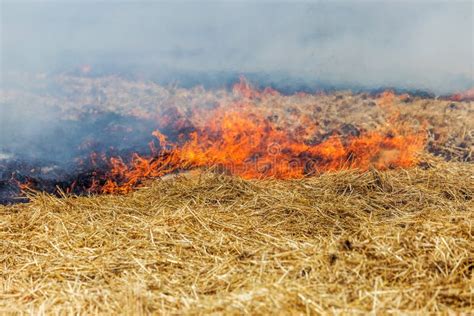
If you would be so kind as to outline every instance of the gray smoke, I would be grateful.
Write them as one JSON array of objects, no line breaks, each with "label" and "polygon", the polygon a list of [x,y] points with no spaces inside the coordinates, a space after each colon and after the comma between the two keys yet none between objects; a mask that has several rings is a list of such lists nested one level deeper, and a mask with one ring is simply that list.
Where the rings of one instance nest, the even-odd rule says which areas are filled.
[{"label": "gray smoke", "polygon": [[80,1],[28,2],[1,2],[1,66],[5,72],[12,70],[44,71],[67,68],[86,63],[97,65],[103,64],[120,66],[133,65],[159,71],[202,72],[211,73],[226,72],[278,74],[283,78],[297,78],[309,84],[316,81],[337,85],[368,87],[390,86],[431,90],[439,94],[452,92],[473,86],[473,1],[360,1],[355,0],[334,2],[325,1],[301,2],[157,2],[88,2]]}]

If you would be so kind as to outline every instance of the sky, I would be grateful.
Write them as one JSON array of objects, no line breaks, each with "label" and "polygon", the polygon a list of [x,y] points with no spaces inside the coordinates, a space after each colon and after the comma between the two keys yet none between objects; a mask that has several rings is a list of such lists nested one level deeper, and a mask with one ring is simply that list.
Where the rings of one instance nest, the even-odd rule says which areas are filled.
[{"label": "sky", "polygon": [[298,79],[308,83],[319,81],[334,85],[362,86],[370,88],[384,86],[425,89],[441,94],[465,89],[474,86],[474,1],[308,1],[302,2],[248,1],[191,2],[85,1],[1,1],[0,43],[2,71],[22,70],[33,71],[47,71],[53,69],[65,69],[83,64],[98,66],[105,64],[122,68],[131,65],[154,70],[166,69],[172,78],[172,72],[239,73],[258,73]]}]

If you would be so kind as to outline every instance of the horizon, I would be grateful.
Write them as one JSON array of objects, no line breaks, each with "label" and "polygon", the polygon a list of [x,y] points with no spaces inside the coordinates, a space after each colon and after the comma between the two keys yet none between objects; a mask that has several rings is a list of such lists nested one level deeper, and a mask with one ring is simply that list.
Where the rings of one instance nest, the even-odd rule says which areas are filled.
[{"label": "horizon", "polygon": [[[397,2],[383,1],[300,2],[296,3],[202,2],[155,3],[143,2],[38,2],[28,1],[17,3],[3,1],[1,30],[2,74],[12,71],[43,72],[69,72],[84,64],[91,65],[93,70],[107,74],[125,74],[165,82],[174,82],[191,78],[191,82],[205,84],[209,81],[228,81],[240,74],[257,78],[256,84],[298,87],[350,88],[367,90],[388,87],[404,90],[424,90],[440,95],[458,92],[473,87],[473,3],[469,1],[457,1],[453,3],[434,1]],[[2,75],[2,81],[8,85],[8,78]]]}]

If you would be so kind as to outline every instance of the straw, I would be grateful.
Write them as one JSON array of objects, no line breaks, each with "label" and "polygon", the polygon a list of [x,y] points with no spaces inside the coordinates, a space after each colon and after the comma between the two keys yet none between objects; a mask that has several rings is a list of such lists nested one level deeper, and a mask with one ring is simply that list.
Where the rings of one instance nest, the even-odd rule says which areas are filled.
[{"label": "straw", "polygon": [[405,170],[359,172],[355,170],[330,173],[302,180],[245,180],[206,170],[153,181],[131,194],[82,197],[68,196],[59,198],[43,193],[30,193],[32,201],[27,204],[0,207],[0,312],[107,314],[209,314],[271,314],[364,313],[371,311],[388,313],[471,312],[473,301],[473,274],[474,164],[447,162],[426,156],[422,167]]}]

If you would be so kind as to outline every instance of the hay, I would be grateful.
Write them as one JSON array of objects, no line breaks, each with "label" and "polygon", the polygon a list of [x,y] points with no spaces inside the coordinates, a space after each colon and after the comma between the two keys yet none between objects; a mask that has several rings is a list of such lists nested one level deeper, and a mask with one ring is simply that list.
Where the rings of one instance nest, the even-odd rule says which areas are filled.
[{"label": "hay", "polygon": [[[349,91],[336,91],[324,94],[313,94],[297,93],[289,95],[268,95],[262,98],[244,101],[260,109],[278,125],[298,127],[302,124],[302,119],[317,127],[315,136],[330,134],[346,125],[352,126],[362,130],[376,130],[388,125],[393,126],[389,119],[397,114],[396,122],[402,122],[415,131],[421,126],[428,132],[427,150],[448,160],[474,161],[474,102],[460,102],[416,96],[403,97],[398,95],[381,107],[379,97],[371,96],[365,93],[353,93]],[[38,115],[33,109],[41,109],[41,113],[58,113],[62,119],[81,121],[90,113],[110,113],[126,117],[134,117],[145,121],[159,122],[166,118],[173,123],[180,118],[188,118],[192,126],[200,127],[202,114],[220,105],[231,105],[242,100],[241,95],[225,89],[207,90],[201,87],[185,88],[174,86],[165,86],[149,81],[131,80],[115,76],[91,77],[60,75],[39,76],[23,74],[17,74],[15,81],[22,83],[16,88],[3,89],[0,93],[0,105],[8,109],[13,105],[24,110],[26,115]],[[160,126],[165,129],[176,131],[176,126]],[[51,85],[55,88],[55,93],[46,93]],[[35,87],[35,89],[24,90],[18,87]]]},{"label": "hay", "polygon": [[373,171],[365,172],[343,171],[295,181],[248,181],[211,172],[185,175],[151,182],[148,186],[125,196],[66,197],[58,198],[42,193],[35,195],[27,205],[0,206],[0,312],[109,314],[113,313],[138,314],[151,312],[159,314],[251,313],[299,313],[430,312],[471,312],[473,302],[473,224],[474,165],[465,163],[445,162],[432,158],[420,167],[409,170]]}]

